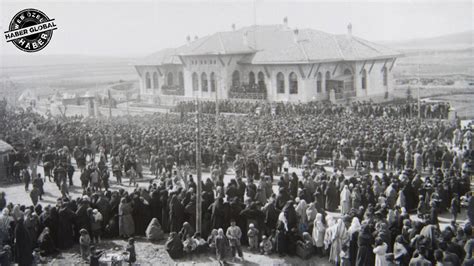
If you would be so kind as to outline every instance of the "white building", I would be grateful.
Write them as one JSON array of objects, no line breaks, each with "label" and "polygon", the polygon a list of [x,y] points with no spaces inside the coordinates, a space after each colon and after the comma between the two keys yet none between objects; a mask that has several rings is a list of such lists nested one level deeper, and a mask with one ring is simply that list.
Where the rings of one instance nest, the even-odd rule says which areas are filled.
[{"label": "white building", "polygon": [[348,32],[344,35],[335,35],[311,29],[289,29],[286,18],[283,25],[267,25],[246,27],[225,32],[218,32],[211,35],[193,40],[188,36],[186,45],[173,49],[164,49],[146,58],[135,65],[139,75],[141,99],[151,103],[172,104],[177,101],[199,98],[214,100],[218,94],[219,99],[261,99],[272,101],[306,102],[313,100],[333,100],[356,97],[361,98],[385,95],[393,89],[393,81],[392,70],[400,53],[380,45],[369,42],[352,35],[352,26],[348,25]]}]

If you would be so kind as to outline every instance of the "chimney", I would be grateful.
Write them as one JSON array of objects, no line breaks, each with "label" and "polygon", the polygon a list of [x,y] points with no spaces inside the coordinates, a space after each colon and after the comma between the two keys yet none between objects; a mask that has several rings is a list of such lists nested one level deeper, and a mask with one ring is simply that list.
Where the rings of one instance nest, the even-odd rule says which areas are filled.
[{"label": "chimney", "polygon": [[232,24],[232,30],[235,31],[236,27],[236,25],[234,24]]},{"label": "chimney", "polygon": [[190,35],[187,35],[186,40],[187,44],[191,43],[191,39]]},{"label": "chimney", "polygon": [[347,26],[347,33],[348,37],[352,37],[352,25],[350,22]]},{"label": "chimney", "polygon": [[197,40],[198,38],[197,34],[196,36],[195,34],[194,40]]},{"label": "chimney", "polygon": [[284,25],[287,27],[288,27],[288,18],[285,16],[283,20]]},{"label": "chimney", "polygon": [[294,35],[293,33],[294,38],[294,42],[297,43],[298,43],[299,37],[298,39],[299,35],[298,37],[299,33],[299,30],[298,29],[294,29],[293,31]]},{"label": "chimney", "polygon": [[250,45],[248,43],[248,33],[246,30],[243,34],[243,41],[245,46],[246,46]]}]

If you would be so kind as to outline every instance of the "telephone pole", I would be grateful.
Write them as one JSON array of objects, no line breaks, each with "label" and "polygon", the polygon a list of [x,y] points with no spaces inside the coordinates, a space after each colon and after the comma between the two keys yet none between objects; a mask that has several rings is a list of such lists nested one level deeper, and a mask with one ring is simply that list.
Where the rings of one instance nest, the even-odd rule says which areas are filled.
[{"label": "telephone pole", "polygon": [[[219,137],[220,133],[219,135],[220,130],[219,125],[219,90],[218,86],[215,85],[216,89],[216,118],[215,116],[216,122],[215,120],[216,126],[217,134]],[[220,76],[218,76],[219,78],[218,77],[219,84],[221,83],[220,80]]]},{"label": "telephone pole", "polygon": [[196,162],[197,180],[196,203],[196,232],[201,232],[202,217],[201,219],[202,213],[202,200],[201,171],[201,147],[200,124],[200,104],[198,99],[196,99],[196,155]]},{"label": "telephone pole", "polygon": [[111,99],[112,101],[111,92],[109,88],[108,90],[108,94],[109,110],[109,118],[113,117],[112,116],[112,104]]}]

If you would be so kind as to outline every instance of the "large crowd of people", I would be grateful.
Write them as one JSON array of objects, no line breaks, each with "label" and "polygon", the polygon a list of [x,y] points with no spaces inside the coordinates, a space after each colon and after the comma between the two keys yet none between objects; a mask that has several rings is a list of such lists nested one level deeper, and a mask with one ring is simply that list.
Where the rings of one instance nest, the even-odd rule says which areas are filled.
[{"label": "large crowd of people", "polygon": [[[400,116],[408,118],[419,117],[425,119],[447,119],[450,111],[450,105],[446,102],[429,102],[421,101],[419,107],[417,101],[406,101],[402,104],[398,103],[387,103],[375,104],[371,102],[352,102],[349,108],[343,108],[348,111],[358,115],[371,116],[383,116],[387,117]],[[306,103],[289,103],[279,102],[273,103],[258,101],[219,100],[219,107],[217,108],[220,113],[231,113],[271,115],[299,115],[318,114],[329,111],[328,109],[339,108],[335,105],[332,105],[325,102],[320,102],[314,101]],[[196,101],[181,101],[171,110],[174,112],[182,112],[187,113],[196,111]],[[200,101],[200,109],[202,113],[209,114],[216,114],[216,101]]]},{"label": "large crowd of people", "polygon": [[[21,265],[29,265],[42,256],[51,256],[78,243],[83,258],[95,263],[101,254],[94,248],[105,238],[123,238],[128,240],[127,249],[130,262],[136,261],[134,237],[145,237],[151,241],[158,241],[168,237],[165,245],[170,257],[174,259],[197,253],[212,252],[220,262],[243,257],[242,246],[248,246],[251,252],[308,258],[314,255],[324,257],[336,265],[457,265],[473,263],[473,243],[474,201],[470,189],[472,136],[470,130],[460,128],[458,124],[436,119],[415,119],[408,104],[379,105],[368,103],[346,106],[311,104],[283,105],[277,116],[272,110],[240,116],[219,116],[219,127],[215,127],[215,116],[201,115],[202,165],[211,175],[202,182],[202,224],[200,232],[196,232],[196,183],[192,174],[196,166],[196,122],[193,114],[159,114],[136,117],[121,117],[109,120],[75,117],[56,119],[3,106],[0,110],[0,138],[15,146],[8,168],[8,179],[24,182],[33,204],[28,206],[8,202],[8,194],[0,194],[0,257],[2,263],[14,261]],[[55,182],[62,195],[53,206],[41,203],[45,182]],[[425,118],[446,118],[444,111],[430,107]],[[449,211],[452,219],[448,225],[440,226],[439,214]],[[74,197],[68,191],[73,185],[82,187],[82,196]],[[461,222],[457,217],[463,205],[467,205],[467,220]],[[137,181],[145,178],[148,169],[152,177],[148,185],[139,187]],[[80,184],[73,184],[73,173],[80,174]],[[36,172],[37,165],[43,165],[44,177]],[[110,181],[122,188],[116,190],[110,189]],[[233,173],[230,182],[224,179],[225,173]],[[242,109],[248,108],[254,103],[244,103]]]}]

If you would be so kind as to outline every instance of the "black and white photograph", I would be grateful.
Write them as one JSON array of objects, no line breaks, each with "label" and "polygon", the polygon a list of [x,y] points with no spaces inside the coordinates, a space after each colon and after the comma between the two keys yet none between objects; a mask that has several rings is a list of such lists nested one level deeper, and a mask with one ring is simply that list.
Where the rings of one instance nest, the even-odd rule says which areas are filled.
[{"label": "black and white photograph", "polygon": [[0,265],[34,266],[39,265],[192,265],[452,266],[474,266],[474,8],[472,0],[120,0],[0,0],[0,112]]}]

